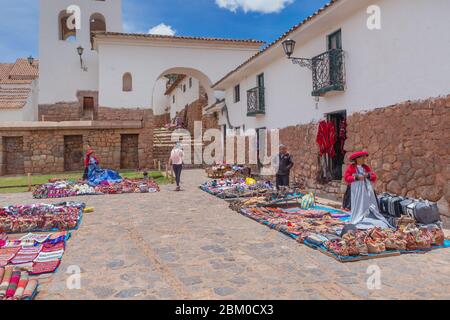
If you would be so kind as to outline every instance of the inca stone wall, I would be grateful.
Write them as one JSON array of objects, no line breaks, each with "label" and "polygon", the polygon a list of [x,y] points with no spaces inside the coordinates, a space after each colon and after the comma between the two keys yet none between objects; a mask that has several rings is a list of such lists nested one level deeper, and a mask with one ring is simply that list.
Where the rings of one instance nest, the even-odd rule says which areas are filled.
[{"label": "inca stone wall", "polygon": [[[127,128],[126,124],[122,129],[91,129],[87,128],[73,129],[65,129],[63,124],[58,128],[47,129],[43,128],[25,129],[0,129],[1,146],[0,159],[0,175],[5,175],[9,170],[13,170],[4,150],[4,141],[11,137],[21,137],[23,141],[23,158],[17,157],[17,164],[23,164],[24,173],[40,174],[65,172],[68,165],[65,160],[68,156],[65,146],[65,136],[82,136],[83,144],[83,150],[86,151],[88,145],[95,149],[102,167],[117,170],[121,168],[121,152],[122,144],[121,135],[138,135],[138,143],[137,150],[138,164],[135,168],[148,169],[153,168],[153,110],[123,109],[100,108],[98,115],[103,119],[113,121],[119,119],[123,121],[140,121],[142,128]],[[74,165],[79,165],[78,157]]]},{"label": "inca stone wall", "polygon": [[[348,164],[348,155],[354,151],[367,150],[370,154],[369,164],[379,176],[379,180],[376,185],[377,192],[383,192],[387,191],[395,194],[417,198],[422,198],[439,202],[442,212],[448,212],[448,204],[450,200],[450,96],[421,101],[410,101],[364,113],[356,113],[348,116],[348,137],[345,148],[348,152],[345,168]],[[318,147],[316,143],[317,124],[309,124],[285,128],[280,131],[280,141],[288,146],[296,164],[294,170],[295,177],[304,181],[308,188],[341,197],[345,189],[345,183],[336,181],[326,185],[320,185],[317,181],[318,169]]]},{"label": "inca stone wall", "polygon": [[154,124],[155,128],[163,128],[166,124],[170,123],[171,119],[170,117],[170,113],[164,113],[166,114],[156,115],[154,117]]},{"label": "inca stone wall", "polygon": [[377,191],[386,191],[400,195],[427,199],[433,201],[440,201],[441,206],[447,206],[450,201],[450,96],[412,102],[410,101],[393,106],[379,109],[363,114],[354,114],[348,118],[348,134],[349,138],[346,144],[346,150],[356,150],[365,149],[370,152],[370,164],[380,177],[377,186]]}]

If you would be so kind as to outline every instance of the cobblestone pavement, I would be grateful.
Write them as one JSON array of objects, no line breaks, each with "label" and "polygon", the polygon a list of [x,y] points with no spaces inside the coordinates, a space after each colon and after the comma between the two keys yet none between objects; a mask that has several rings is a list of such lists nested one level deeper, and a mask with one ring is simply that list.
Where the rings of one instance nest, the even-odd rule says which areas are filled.
[{"label": "cobblestone pavement", "polygon": [[[68,244],[61,267],[57,273],[43,280],[39,299],[270,299],[450,299],[450,250],[440,250],[421,255],[411,255],[347,264],[342,264],[320,253],[299,244],[276,231],[261,225],[228,209],[227,203],[200,191],[197,186],[206,178],[201,170],[184,171],[184,191],[179,193],[173,192],[173,186],[162,186],[162,193],[88,197],[80,197],[72,200],[82,201],[95,208],[95,212],[85,215],[80,230],[74,232]],[[80,290],[67,290],[66,283],[70,274],[66,273],[70,266],[80,266],[82,273]],[[370,265],[377,265],[381,271],[381,290],[369,290],[367,286],[368,275],[367,270]],[[30,194],[0,195],[0,205],[40,202],[32,199]]]}]

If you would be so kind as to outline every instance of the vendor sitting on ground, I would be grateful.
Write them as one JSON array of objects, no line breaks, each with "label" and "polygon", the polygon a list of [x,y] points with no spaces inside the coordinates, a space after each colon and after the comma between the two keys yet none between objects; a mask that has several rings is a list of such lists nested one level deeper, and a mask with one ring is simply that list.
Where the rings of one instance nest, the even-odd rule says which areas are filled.
[{"label": "vendor sitting on ground", "polygon": [[277,190],[280,190],[282,186],[283,187],[289,187],[290,183],[290,172],[294,165],[294,163],[291,156],[288,152],[288,148],[284,145],[280,145],[278,157],[278,170],[276,176],[276,186]]},{"label": "vendor sitting on ground", "polygon": [[368,152],[362,151],[349,156],[352,163],[347,169],[345,173],[345,180],[348,185],[347,191],[344,197],[343,207],[347,209],[351,209],[351,218],[350,223],[357,226],[361,229],[377,227],[385,228],[389,227],[389,224],[379,211],[377,198],[372,183],[377,182],[377,174],[366,164],[369,154]]},{"label": "vendor sitting on ground", "polygon": [[99,162],[97,158],[93,149],[89,149],[86,155],[85,164],[88,167],[87,180],[90,186],[95,186],[106,183],[120,183],[122,180],[121,176],[115,171],[106,169],[101,169],[99,166]]}]

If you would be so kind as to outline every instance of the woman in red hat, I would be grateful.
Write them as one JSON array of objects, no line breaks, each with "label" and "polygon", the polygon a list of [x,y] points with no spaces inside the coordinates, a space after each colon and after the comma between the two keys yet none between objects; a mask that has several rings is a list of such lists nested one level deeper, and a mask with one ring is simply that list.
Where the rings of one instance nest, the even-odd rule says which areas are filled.
[{"label": "woman in red hat", "polygon": [[355,225],[359,229],[371,229],[377,227],[384,229],[391,228],[390,224],[381,213],[380,213],[376,194],[372,184],[377,181],[377,174],[366,164],[369,153],[364,151],[353,154],[350,158],[352,162],[345,173],[345,180],[348,184],[347,192],[344,197],[344,208],[351,209],[351,218],[349,223]]}]

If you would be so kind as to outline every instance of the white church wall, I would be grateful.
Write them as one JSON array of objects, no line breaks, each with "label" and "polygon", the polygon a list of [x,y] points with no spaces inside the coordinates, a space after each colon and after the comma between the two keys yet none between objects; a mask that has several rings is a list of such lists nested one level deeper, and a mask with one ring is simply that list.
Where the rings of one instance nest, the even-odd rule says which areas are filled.
[{"label": "white church wall", "polygon": [[[257,48],[234,48],[212,45],[204,46],[191,43],[185,44],[172,42],[153,44],[149,41],[135,41],[109,42],[99,41],[98,48],[100,60],[99,67],[99,102],[101,106],[120,108],[150,108],[152,101],[152,89],[155,83],[161,76],[170,71],[177,71],[185,69],[193,70],[204,77],[203,81],[206,89],[211,91],[210,86],[233,67],[242,62],[257,52]],[[133,77],[133,92],[122,92],[122,77],[125,72],[130,72]],[[209,96],[214,97],[213,93]],[[201,79],[195,75],[196,78]]]},{"label": "white church wall", "polygon": [[[76,101],[76,91],[81,90],[98,90],[98,53],[91,49],[90,32],[90,18],[93,13],[101,13],[105,18],[107,31],[122,32],[122,25],[121,0],[96,1],[92,0],[40,0],[40,28],[39,33],[40,85],[39,104],[50,104],[64,101],[69,102]],[[59,21],[59,14],[72,5],[76,5],[81,9],[80,14],[81,27],[78,31],[74,42],[60,40]],[[77,49],[80,45],[84,48],[83,60],[88,71],[82,71]]]}]

